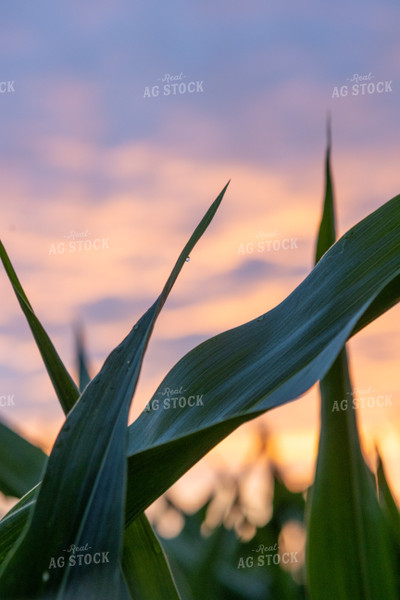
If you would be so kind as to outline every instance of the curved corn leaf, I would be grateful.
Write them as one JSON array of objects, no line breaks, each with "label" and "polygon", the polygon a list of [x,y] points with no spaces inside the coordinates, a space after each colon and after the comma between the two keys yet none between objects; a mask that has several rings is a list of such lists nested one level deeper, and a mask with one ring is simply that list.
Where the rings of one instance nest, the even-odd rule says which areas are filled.
[{"label": "curved corn leaf", "polygon": [[[380,295],[385,300],[380,307],[376,302],[371,316],[375,316],[398,300],[400,265],[400,196],[396,196],[350,230],[327,251],[308,277],[278,306],[261,317],[205,341],[181,359],[164,378],[151,401],[157,400],[156,410],[144,411],[129,428],[128,494],[126,519],[128,523],[220,441],[241,424],[272,408],[283,404],[301,395],[325,375],[347,340],[357,328],[358,323]],[[171,400],[168,407],[162,403],[166,388],[183,391],[186,400],[195,397],[197,406],[180,408],[177,399],[175,409]],[[384,290],[388,286],[395,296],[389,298]],[[391,283],[397,277],[396,286]]]},{"label": "curved corn leaf", "polygon": [[[36,598],[47,600],[84,597],[88,599],[130,598],[120,569],[126,477],[127,420],[131,399],[135,390],[143,358],[154,324],[187,257],[210,223],[225,193],[226,186],[208,211],[184,248],[160,296],[134,327],[126,338],[109,356],[100,372],[85,389],[78,402],[69,413],[53,448],[27,531],[7,557],[0,572],[0,588],[7,599]],[[21,288],[16,290],[26,306],[30,308]],[[57,367],[64,373],[58,357],[54,358]],[[32,316],[28,311],[27,315],[32,322]],[[9,264],[8,273],[13,275]],[[24,577],[19,576],[23,569]]]},{"label": "curved corn leaf", "polygon": [[[362,598],[369,600],[381,597],[394,600],[397,596],[395,576],[396,568],[393,559],[393,547],[391,538],[378,503],[371,474],[362,456],[357,427],[356,416],[352,403],[353,396],[348,366],[347,352],[344,347],[320,383],[321,403],[321,428],[315,477],[310,496],[307,543],[307,558],[308,586],[311,599],[325,598],[329,600]],[[330,144],[329,142],[326,158],[326,184],[324,206],[316,250],[316,262],[323,254],[335,241],[335,218],[333,190],[330,168]],[[345,411],[335,407],[344,407],[342,400],[346,403]]]}]

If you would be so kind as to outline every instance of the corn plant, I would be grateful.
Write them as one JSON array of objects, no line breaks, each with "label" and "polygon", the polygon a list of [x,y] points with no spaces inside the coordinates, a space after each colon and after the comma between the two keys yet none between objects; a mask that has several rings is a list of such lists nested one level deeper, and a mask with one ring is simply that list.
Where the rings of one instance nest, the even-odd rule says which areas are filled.
[{"label": "corn plant", "polygon": [[277,307],[240,326],[208,339],[185,355],[168,373],[149,402],[158,398],[164,389],[185,389],[188,396],[202,395],[202,406],[178,406],[172,411],[145,410],[128,428],[128,415],[144,356],[155,322],[187,258],[213,219],[228,186],[219,194],[184,247],[159,297],[108,357],[98,374],[79,390],[65,367],[28,300],[2,243],[0,253],[9,280],[28,322],[66,418],[48,458],[3,425],[0,431],[9,447],[0,446],[2,491],[22,498],[0,522],[0,599],[5,600],[130,600],[176,600],[181,597],[161,545],[143,511],[212,448],[243,423],[299,397],[319,380],[322,392],[321,435],[314,488],[308,503],[308,590],[311,599],[399,599],[398,566],[400,529],[398,512],[380,464],[379,474],[379,502],[360,449],[355,416],[349,411],[339,417],[328,409],[332,402],[351,389],[344,348],[346,341],[396,304],[400,296],[400,195],[392,198],[334,242],[334,211],[328,145],[324,210],[317,250],[317,264],[303,282]]}]

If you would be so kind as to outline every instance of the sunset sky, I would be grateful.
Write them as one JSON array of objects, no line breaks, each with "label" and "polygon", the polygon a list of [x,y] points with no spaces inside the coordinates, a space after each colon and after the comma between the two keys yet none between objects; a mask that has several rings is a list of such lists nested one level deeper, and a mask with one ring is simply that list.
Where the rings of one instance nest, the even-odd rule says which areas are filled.
[{"label": "sunset sky", "polygon": [[[333,165],[340,234],[399,192],[400,120],[400,8],[395,0],[326,4],[308,0],[304,3],[252,0],[245,2],[130,2],[123,0],[65,2],[5,0],[0,8],[0,83],[0,158],[0,235],[32,304],[69,369],[74,372],[73,324],[83,322],[93,375],[159,293],[178,254],[210,204],[230,178],[231,183],[216,218],[186,264],[155,329],[132,410],[132,419],[143,409],[165,373],[185,352],[210,336],[254,318],[283,300],[312,268],[315,240],[322,204],[326,116],[331,112],[333,133]],[[49,450],[64,419],[29,330],[4,272],[0,275],[0,396],[13,397],[14,404],[0,409],[0,418]],[[359,411],[366,446],[370,451],[377,442],[390,468],[390,478],[400,499],[400,383],[398,375],[400,348],[400,311],[398,306],[361,333],[349,345],[354,384],[362,393],[390,395],[392,406]],[[300,486],[311,483],[318,428],[317,387],[301,399],[263,417],[274,439],[273,450],[290,480]],[[245,457],[253,425],[249,425],[206,459],[226,466],[234,448],[238,465]],[[268,240],[280,242],[268,251]],[[290,248],[281,246],[289,238]]]}]

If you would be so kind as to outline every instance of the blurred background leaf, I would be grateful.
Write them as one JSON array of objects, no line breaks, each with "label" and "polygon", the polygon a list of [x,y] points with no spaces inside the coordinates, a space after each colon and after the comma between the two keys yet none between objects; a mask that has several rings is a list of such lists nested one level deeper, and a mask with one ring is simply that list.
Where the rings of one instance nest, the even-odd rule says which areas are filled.
[{"label": "blurred background leaf", "polygon": [[84,339],[84,333],[83,328],[81,324],[76,324],[75,329],[76,360],[78,376],[79,385],[78,386],[81,394],[85,388],[89,383],[91,379],[89,372],[88,356],[87,355]]},{"label": "blurred background leaf", "polygon": [[[286,526],[296,523],[299,528],[303,527],[305,501],[301,493],[291,492],[284,484],[276,467],[265,464],[265,455],[254,462],[250,468],[255,471],[262,461],[272,481],[273,491],[271,502],[271,516],[264,525],[256,527],[250,525],[240,492],[248,473],[244,471],[235,478],[225,476],[219,485],[223,488],[235,488],[236,492],[230,504],[225,505],[216,496],[212,497],[192,515],[183,514],[185,524],[177,537],[162,540],[182,596],[182,600],[201,600],[205,597],[210,600],[265,600],[278,598],[282,600],[302,600],[306,599],[304,576],[304,554],[296,553],[295,558],[299,562],[291,561],[290,567],[296,575],[284,566],[281,559],[285,549],[282,543]],[[215,509],[219,503],[219,513],[225,517],[210,528],[208,516],[215,513]],[[239,531],[247,532],[254,528],[254,534],[245,540],[239,537],[233,526],[236,521]],[[178,510],[167,494],[167,503]]]}]

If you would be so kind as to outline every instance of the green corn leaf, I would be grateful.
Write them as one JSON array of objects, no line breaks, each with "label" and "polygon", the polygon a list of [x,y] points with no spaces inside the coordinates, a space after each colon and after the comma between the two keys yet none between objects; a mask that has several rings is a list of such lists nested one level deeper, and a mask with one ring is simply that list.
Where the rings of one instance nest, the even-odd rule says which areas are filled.
[{"label": "green corn leaf", "polygon": [[[180,360],[165,377],[149,404],[158,401],[154,410],[144,411],[129,428],[129,464],[127,518],[128,523],[220,441],[241,424],[272,408],[297,398],[325,375],[347,340],[357,329],[359,321],[380,295],[384,300],[381,306],[376,302],[371,316],[375,317],[399,300],[399,286],[389,285],[400,275],[400,196],[396,196],[350,230],[327,251],[308,277],[277,307],[257,319],[205,341]],[[189,398],[197,405],[192,407],[165,407],[162,400],[166,389],[183,391],[187,402]],[[395,296],[389,298],[383,291],[388,285]],[[140,487],[135,486],[140,479]]]},{"label": "green corn leaf", "polygon": [[142,515],[137,519],[125,530],[123,559],[122,564],[126,582],[132,596],[136,600],[179,600],[180,597],[173,582],[163,549],[146,517]]},{"label": "green corn leaf", "polygon": [[67,414],[74,405],[79,395],[76,385],[64,367],[51,341],[34,312],[32,307],[20,283],[4,247],[0,240],[0,257],[20,305],[24,313],[37,345],[64,412]]},{"label": "green corn leaf", "polygon": [[0,422],[0,490],[3,494],[20,498],[39,482],[43,473],[47,460],[46,454],[39,448],[29,442],[3,423]]},{"label": "green corn leaf", "polygon": [[[312,488],[308,522],[307,551],[308,586],[311,600],[323,598],[328,600],[361,598],[368,600],[383,597],[388,600],[397,598],[392,542],[379,506],[370,472],[362,456],[355,414],[352,401],[353,396],[346,349],[342,349],[338,356],[320,383],[321,403],[321,428],[315,478]],[[317,243],[316,262],[335,241],[335,218],[333,189],[330,168],[330,143],[329,139],[326,161],[326,183],[324,207]],[[340,410],[343,399],[347,405],[345,410]]]},{"label": "green corn leaf", "polygon": [[[11,284],[27,320],[61,405],[65,414],[73,407],[79,396],[79,391],[62,362],[49,337],[33,310],[31,305],[20,283],[6,251],[0,240],[0,256]],[[29,492],[25,489],[26,494],[7,514],[0,522],[0,565],[4,561],[8,553],[16,542],[27,522],[30,514],[35,505],[35,501],[39,487],[37,486]]]},{"label": "green corn leaf", "polygon": [[331,150],[331,124],[328,120],[327,135],[328,141],[325,160],[325,195],[323,205],[323,212],[317,239],[315,262],[317,263],[323,255],[336,241],[336,228],[335,217],[334,194],[330,162]]},{"label": "green corn leaf", "polygon": [[[145,515],[141,514],[125,531],[123,553],[122,568],[127,586],[135,600],[146,600],[146,591],[148,587],[151,593],[150,600],[157,600],[158,597],[164,599],[179,599],[179,595],[173,583],[171,572],[161,545],[158,541]],[[38,491],[37,486],[27,494],[7,515],[0,523],[1,538],[0,543],[0,564],[2,563],[23,529],[35,504],[35,495]],[[146,558],[142,562],[142,557]]]},{"label": "green corn leaf", "polygon": [[5,558],[16,542],[21,534],[27,523],[30,515],[35,505],[35,500],[40,484],[39,484],[26,493],[21,499],[6,515],[0,522],[0,565],[4,562]]},{"label": "green corn leaf", "polygon": [[[160,296],[133,328],[127,337],[109,356],[100,372],[85,389],[79,401],[69,413],[53,448],[27,531],[7,557],[0,572],[0,588],[6,600],[19,599],[24,597],[56,600],[84,597],[88,600],[130,597],[120,571],[120,560],[122,548],[123,516],[126,482],[127,421],[130,403],[137,383],[142,361],[154,324],[187,257],[212,220],[225,192],[226,186],[208,211],[184,248]],[[102,564],[82,563],[76,568],[78,556],[96,556]],[[24,577],[19,576],[23,569]]]},{"label": "green corn leaf", "polygon": [[317,600],[322,596],[328,600],[339,598],[363,598],[373,600],[380,598],[397,600],[396,568],[393,541],[382,511],[377,500],[372,478],[361,453],[355,419],[351,409],[342,412],[335,411],[335,403],[345,398],[351,406],[350,379],[344,376],[348,367],[343,351],[321,383],[321,395],[323,399],[321,422],[321,432],[316,473],[312,493],[308,532],[307,562],[310,597]]}]

